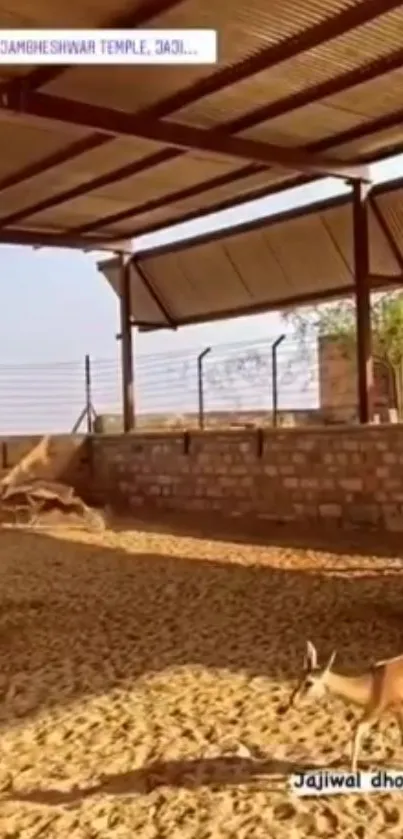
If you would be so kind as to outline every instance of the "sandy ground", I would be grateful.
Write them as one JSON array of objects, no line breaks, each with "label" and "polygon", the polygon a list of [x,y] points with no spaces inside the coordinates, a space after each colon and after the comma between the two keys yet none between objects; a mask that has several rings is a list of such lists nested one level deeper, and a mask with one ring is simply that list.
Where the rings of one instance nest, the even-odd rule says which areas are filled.
[{"label": "sandy ground", "polygon": [[[201,538],[155,533],[146,525],[119,527],[98,535],[62,530],[44,533],[3,529],[0,534],[0,837],[32,839],[130,839],[285,838],[338,836],[342,839],[403,835],[403,794],[353,795],[311,800],[296,798],[287,787],[287,775],[295,769],[337,762],[346,769],[353,712],[337,700],[283,716],[277,713],[300,673],[306,637],[312,638],[323,657],[338,647],[337,667],[347,672],[373,659],[395,655],[403,650],[402,564],[397,552],[364,548],[313,549],[307,537],[287,546],[287,538],[257,543]],[[363,754],[363,768],[403,767],[397,728],[392,718],[374,731]]]}]

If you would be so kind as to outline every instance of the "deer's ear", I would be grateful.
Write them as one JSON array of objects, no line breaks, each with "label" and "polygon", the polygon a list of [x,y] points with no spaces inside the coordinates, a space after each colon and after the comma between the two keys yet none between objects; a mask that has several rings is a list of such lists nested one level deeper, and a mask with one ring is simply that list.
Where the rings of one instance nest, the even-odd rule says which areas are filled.
[{"label": "deer's ear", "polygon": [[326,666],[326,670],[329,671],[330,671],[332,667],[337,653],[336,654],[336,650],[334,650],[331,655]]},{"label": "deer's ear", "polygon": [[307,670],[312,670],[316,668],[318,662],[317,651],[315,647],[312,642],[308,640],[306,646],[306,652],[304,662],[304,668]]}]

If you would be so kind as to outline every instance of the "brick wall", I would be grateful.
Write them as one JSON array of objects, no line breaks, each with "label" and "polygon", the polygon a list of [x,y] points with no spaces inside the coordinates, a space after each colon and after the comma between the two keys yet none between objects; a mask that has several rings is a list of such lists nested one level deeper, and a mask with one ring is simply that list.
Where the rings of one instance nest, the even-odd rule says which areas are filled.
[{"label": "brick wall", "polygon": [[274,520],[305,519],[310,518],[356,526],[379,526],[394,530],[403,530],[403,425],[386,426],[272,430],[259,435],[256,431],[196,432],[186,435],[178,433],[162,434],[98,435],[93,438],[92,453],[94,484],[99,498],[121,507],[136,509],[143,506],[165,509],[263,515]]},{"label": "brick wall", "polygon": [[[378,526],[403,531],[403,425],[352,427],[268,430],[261,434],[251,430],[215,432],[115,435],[95,435],[89,444],[83,436],[58,435],[52,438],[52,450],[57,461],[61,455],[64,466],[60,479],[70,483],[90,502],[108,502],[116,506],[137,511],[144,505],[149,508],[185,511],[213,511],[226,514],[257,514],[278,521],[313,519],[356,526]],[[0,442],[3,474],[39,441],[40,437],[1,437]]]}]

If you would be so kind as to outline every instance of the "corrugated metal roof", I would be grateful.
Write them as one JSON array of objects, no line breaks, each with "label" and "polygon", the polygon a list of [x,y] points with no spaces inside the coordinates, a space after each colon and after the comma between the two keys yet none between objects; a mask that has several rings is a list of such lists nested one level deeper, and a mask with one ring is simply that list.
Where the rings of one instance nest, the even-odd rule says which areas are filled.
[{"label": "corrugated metal roof", "polygon": [[[325,175],[339,161],[352,165],[390,150],[403,150],[403,5],[399,0],[238,0],[226,4],[211,0],[73,0],[64,9],[45,1],[29,6],[25,0],[13,0],[12,11],[0,10],[0,26],[54,27],[63,26],[108,28],[165,27],[211,27],[219,30],[219,66],[0,68],[0,240],[31,241],[34,233],[39,243],[112,244],[115,237],[129,237],[219,209],[222,202],[244,200],[286,183],[296,175],[308,181],[316,174],[315,163]],[[252,142],[235,156],[228,143],[234,135]],[[183,125],[194,130],[188,142],[175,138]],[[298,157],[285,163],[280,150],[296,150]]]},{"label": "corrugated metal roof", "polygon": [[[132,319],[142,324],[177,326],[285,307],[306,300],[323,299],[351,292],[354,286],[353,261],[353,233],[351,195],[347,195],[250,223],[228,230],[208,234],[135,254],[131,269]],[[369,213],[370,269],[374,288],[403,283],[403,181],[391,187],[378,188],[374,191]],[[113,260],[103,263],[100,269],[119,295],[119,263]],[[170,312],[169,322],[164,312]],[[147,290],[150,285],[154,295]],[[156,300],[162,301],[160,309]]]},{"label": "corrugated metal roof", "polygon": [[222,114],[230,111],[234,118],[259,106],[265,106],[282,98],[331,79],[346,72],[365,67],[368,63],[392,53],[401,46],[403,11],[399,9],[392,13],[380,17],[368,24],[287,60],[244,80],[235,86],[231,86],[199,101],[175,113],[175,119],[192,124],[196,123],[210,128],[222,122]]}]

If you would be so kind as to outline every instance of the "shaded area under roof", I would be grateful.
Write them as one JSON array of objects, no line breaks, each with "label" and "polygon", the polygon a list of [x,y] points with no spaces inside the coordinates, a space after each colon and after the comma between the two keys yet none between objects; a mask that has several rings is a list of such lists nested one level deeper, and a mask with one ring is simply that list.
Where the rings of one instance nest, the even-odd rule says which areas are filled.
[{"label": "shaded area under roof", "polygon": [[[131,318],[135,323],[152,328],[175,327],[236,316],[253,314],[346,295],[354,290],[353,258],[353,221],[352,198],[350,193],[226,230],[212,232],[138,253],[130,261]],[[403,283],[403,180],[380,186],[372,191],[369,208],[370,271],[372,289],[378,289]],[[99,268],[118,295],[120,292],[120,263],[118,258],[99,263]]]},{"label": "shaded area under roof", "polygon": [[248,0],[234,0],[227,4],[209,0],[72,0],[63,8],[47,0],[29,8],[24,0],[8,0],[0,11],[0,27],[57,28],[211,27],[219,31],[220,56],[218,66],[0,67],[0,242],[98,248],[201,215],[327,174],[357,175],[357,165],[403,150],[403,9],[401,0]]}]

